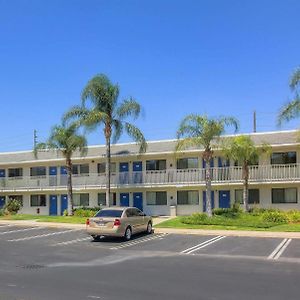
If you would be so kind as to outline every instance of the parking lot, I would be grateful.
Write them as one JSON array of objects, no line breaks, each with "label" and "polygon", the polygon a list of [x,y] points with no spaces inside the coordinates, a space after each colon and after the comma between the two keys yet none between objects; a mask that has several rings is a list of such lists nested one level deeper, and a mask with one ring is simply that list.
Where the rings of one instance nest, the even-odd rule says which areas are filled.
[{"label": "parking lot", "polygon": [[27,245],[34,246],[46,247],[54,251],[59,248],[66,247],[85,251],[93,249],[98,249],[98,254],[102,251],[108,251],[113,252],[119,250],[162,252],[181,255],[205,255],[229,257],[253,258],[284,261],[292,261],[296,263],[300,263],[300,240],[296,239],[239,237],[210,235],[209,236],[170,234],[155,234],[150,235],[142,234],[133,237],[132,241],[124,241],[118,238],[104,238],[96,242],[81,229],[62,229],[39,227],[23,227],[7,225],[0,225],[0,241],[12,247],[23,247]]},{"label": "parking lot", "polygon": [[[190,299],[197,299],[199,284],[205,284],[201,290],[207,297],[202,299],[233,299],[231,290],[228,298],[224,292],[224,286],[219,292],[212,287],[209,294],[205,294],[206,289],[211,283],[205,283],[204,276],[212,276],[214,284],[223,271],[224,275],[220,280],[219,288],[227,282],[227,276],[237,281],[242,279],[243,272],[249,277],[249,272],[256,274],[255,279],[244,288],[249,289],[256,281],[258,287],[269,280],[273,289],[269,298],[265,295],[260,299],[281,299],[282,293],[293,293],[293,289],[289,288],[295,279],[292,275],[300,276],[300,240],[285,238],[262,238],[209,235],[210,236],[169,234],[143,234],[136,236],[130,241],[106,238],[96,242],[81,229],[12,226],[1,224],[0,229],[0,288],[2,299],[40,299],[42,294],[44,299],[48,299],[42,292],[50,288],[57,295],[51,299],[115,299],[123,293],[130,292],[128,299],[138,299],[144,293],[138,288],[134,289],[136,282],[143,286],[140,275],[148,279],[144,281],[157,289],[149,289],[149,299],[153,299],[153,295],[159,291],[159,295],[165,295],[165,300],[172,294],[172,299],[182,299],[183,294],[176,282],[183,282],[190,287]],[[275,282],[287,281],[283,289],[278,289]],[[114,285],[110,286],[108,277],[113,279]],[[242,299],[253,299],[250,293]],[[87,280],[86,285],[75,285]],[[198,282],[190,278],[196,275]],[[217,293],[214,298],[209,298],[213,293]],[[129,286],[123,286],[128,279]],[[37,282],[36,286],[32,287],[32,282]],[[95,283],[91,288],[90,283]],[[148,299],[144,294],[143,298]]]}]

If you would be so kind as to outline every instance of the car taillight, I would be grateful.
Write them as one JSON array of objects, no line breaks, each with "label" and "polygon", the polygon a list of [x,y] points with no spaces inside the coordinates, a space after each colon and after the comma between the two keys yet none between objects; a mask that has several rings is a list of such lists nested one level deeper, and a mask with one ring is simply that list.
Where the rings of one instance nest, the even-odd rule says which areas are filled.
[{"label": "car taillight", "polygon": [[115,219],[114,224],[114,226],[120,226],[121,225],[121,221],[119,219]]},{"label": "car taillight", "polygon": [[88,219],[87,218],[86,223],[87,226],[90,225],[90,220]]}]

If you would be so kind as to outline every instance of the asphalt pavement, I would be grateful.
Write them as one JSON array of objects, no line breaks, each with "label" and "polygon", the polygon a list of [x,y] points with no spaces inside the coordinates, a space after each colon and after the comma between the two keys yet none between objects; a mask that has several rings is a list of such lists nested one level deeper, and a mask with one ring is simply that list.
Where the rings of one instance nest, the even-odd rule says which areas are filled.
[{"label": "asphalt pavement", "polygon": [[300,239],[286,238],[239,237],[220,235],[192,235],[156,233],[151,235],[141,234],[126,242],[121,239],[103,239],[99,242],[92,241],[82,228],[54,228],[31,226],[24,227],[5,224],[0,224],[0,299],[10,300],[87,299],[168,299],[218,299],[222,300],[243,299],[298,299],[298,283],[300,276]]}]

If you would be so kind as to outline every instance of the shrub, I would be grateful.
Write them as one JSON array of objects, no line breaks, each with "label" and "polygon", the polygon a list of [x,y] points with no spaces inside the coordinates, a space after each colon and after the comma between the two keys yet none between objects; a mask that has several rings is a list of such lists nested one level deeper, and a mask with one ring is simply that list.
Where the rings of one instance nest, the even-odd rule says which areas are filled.
[{"label": "shrub", "polygon": [[66,208],[63,212],[63,216],[68,216],[68,210]]},{"label": "shrub", "polygon": [[204,213],[193,213],[191,216],[185,217],[182,218],[182,223],[189,224],[194,224],[194,225],[198,224],[202,224],[208,222],[209,220],[208,216]]},{"label": "shrub", "polygon": [[100,207],[92,207],[94,208],[88,207],[79,207],[75,209],[74,210],[74,216],[83,217],[93,217],[100,209]]},{"label": "shrub", "polygon": [[0,209],[0,216],[4,216],[5,212],[4,214],[4,209]]},{"label": "shrub", "polygon": [[293,223],[297,223],[300,222],[300,211],[298,210],[291,210],[286,213],[286,214],[288,218],[289,222]]},{"label": "shrub", "polygon": [[289,219],[286,213],[278,210],[268,210],[264,212],[262,216],[262,220],[265,222],[277,223],[278,224],[288,223],[289,221]]},{"label": "shrub", "polygon": [[22,202],[18,200],[14,199],[9,199],[7,203],[5,204],[4,209],[3,207],[5,213],[8,214],[15,214],[20,210],[22,206]]},{"label": "shrub", "polygon": [[213,214],[216,216],[222,216],[232,218],[230,217],[235,217],[239,215],[243,212],[238,203],[236,203],[230,208],[217,208],[213,209]]}]

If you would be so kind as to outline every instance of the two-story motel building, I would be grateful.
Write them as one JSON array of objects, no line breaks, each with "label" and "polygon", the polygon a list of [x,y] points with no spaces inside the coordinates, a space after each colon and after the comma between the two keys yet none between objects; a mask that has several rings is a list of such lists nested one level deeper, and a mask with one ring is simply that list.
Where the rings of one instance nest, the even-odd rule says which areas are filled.
[{"label": "two-story motel building", "polygon": [[[144,210],[147,214],[156,215],[168,215],[173,214],[184,215],[196,212],[202,212],[205,208],[205,179],[204,163],[202,157],[203,150],[191,149],[175,154],[176,140],[148,142],[147,153],[138,154],[138,147],[135,143],[117,144],[112,146],[112,181],[110,205],[135,206]],[[32,151],[5,153],[0,153],[0,208],[10,198],[20,199],[23,204],[22,213],[50,215],[62,214],[67,205],[66,171],[64,165],[65,160],[60,153],[52,150],[39,152],[36,159]],[[300,209],[299,201],[300,185],[300,151],[298,139],[298,130],[289,131],[257,133],[250,134],[256,145],[267,143],[272,146],[272,153],[262,155],[256,165],[250,166],[250,179],[249,202],[262,207],[273,207],[283,209]],[[90,146],[84,158],[77,152],[73,157],[73,180],[74,206],[88,206],[92,207],[105,205],[105,146]],[[224,159],[220,150],[215,150],[212,165],[212,198],[214,207],[228,207],[236,201],[242,201],[242,168],[235,162]]]}]

